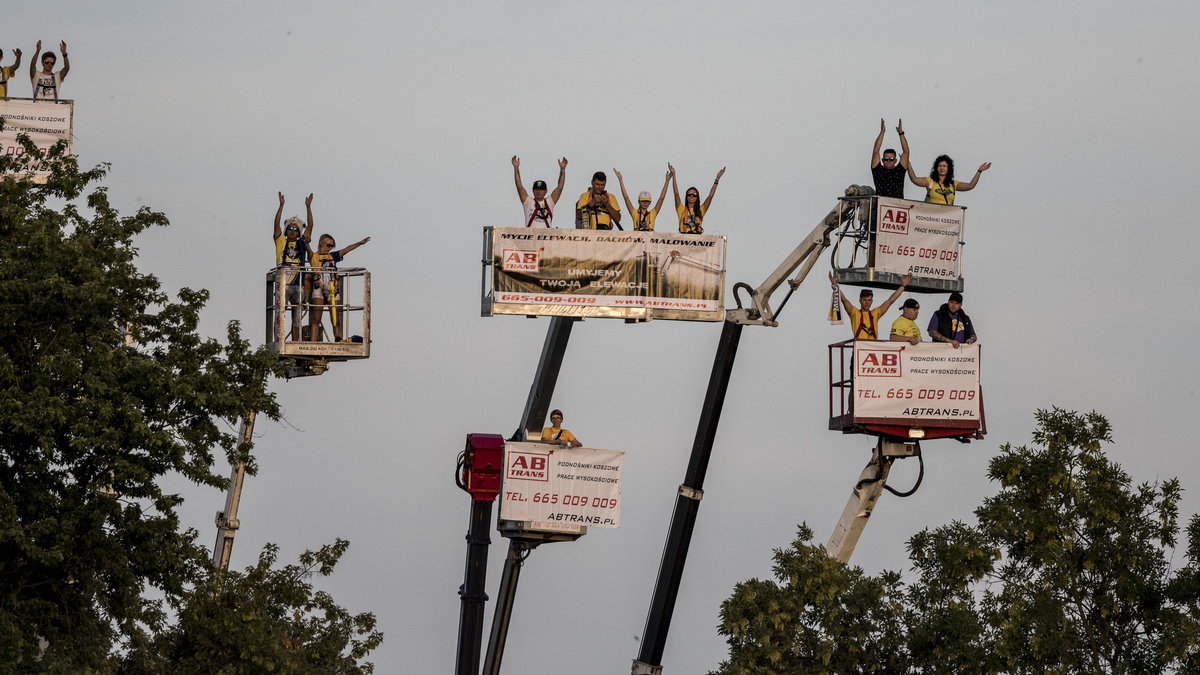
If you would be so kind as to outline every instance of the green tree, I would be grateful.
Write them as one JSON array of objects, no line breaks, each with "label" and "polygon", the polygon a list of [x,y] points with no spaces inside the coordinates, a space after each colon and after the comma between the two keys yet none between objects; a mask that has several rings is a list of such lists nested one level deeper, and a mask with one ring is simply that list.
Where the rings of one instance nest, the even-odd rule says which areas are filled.
[{"label": "green tree", "polygon": [[[723,605],[720,629],[730,643],[730,660],[722,665],[720,673],[831,672],[1118,673],[1196,672],[1200,665],[1200,519],[1192,517],[1184,563],[1176,570],[1170,565],[1178,533],[1179,482],[1175,479],[1134,485],[1129,475],[1104,455],[1103,445],[1112,441],[1110,425],[1101,414],[1038,410],[1033,446],[1004,446],[988,467],[988,476],[1000,489],[976,510],[976,525],[958,522],[918,532],[907,545],[915,579],[904,585],[892,571],[873,578],[852,567],[838,576],[816,561],[790,568],[782,561],[816,557],[823,551],[801,536],[788,551],[776,551],[778,585],[754,580],[741,584]],[[812,620],[812,616],[839,618],[851,610],[863,624],[856,634],[886,636],[890,641],[873,653],[834,645],[846,657],[840,661],[824,658],[842,626]],[[788,664],[829,663],[829,668],[790,668]],[[779,609],[805,606],[804,615]]]},{"label": "green tree", "polygon": [[[37,149],[26,142],[27,155],[0,157],[0,387],[0,663],[17,672],[112,672],[123,663],[155,663],[175,612],[185,617],[195,602],[213,596],[207,550],[197,543],[197,531],[181,528],[177,514],[180,497],[162,492],[159,480],[174,473],[199,484],[222,488],[228,481],[215,472],[214,448],[221,448],[225,459],[251,458],[248,447],[238,447],[231,424],[251,407],[270,420],[281,413],[266,380],[279,365],[266,349],[254,349],[231,322],[224,342],[200,336],[196,327],[208,292],[183,288],[174,301],[163,292],[156,277],[138,272],[133,237],[150,227],[168,225],[164,215],[145,208],[123,217],[110,205],[106,189],[97,185],[107,167],[83,171],[57,147],[46,160],[52,171],[44,185],[5,175],[29,170]],[[321,553],[321,570],[328,570],[345,548],[340,544]],[[309,607],[291,597],[275,598],[285,607]],[[274,549],[267,549],[265,561],[274,562]]]}]

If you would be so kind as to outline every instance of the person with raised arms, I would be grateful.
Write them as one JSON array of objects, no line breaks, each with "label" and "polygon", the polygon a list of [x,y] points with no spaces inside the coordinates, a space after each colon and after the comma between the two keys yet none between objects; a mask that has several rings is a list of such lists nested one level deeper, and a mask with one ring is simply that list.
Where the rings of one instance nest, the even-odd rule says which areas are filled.
[{"label": "person with raised arms", "polygon": [[[0,98],[8,98],[7,84],[10,79],[15,76],[21,64],[22,58],[22,51],[18,48],[14,48],[12,51],[15,57],[14,63],[10,66],[0,66]],[[0,48],[0,61],[3,61],[3,50]]]},{"label": "person with raised arms", "polygon": [[674,195],[680,233],[689,234],[703,234],[703,219],[706,215],[715,194],[718,184],[726,169],[724,167],[718,171],[708,195],[701,205],[699,198],[699,190],[695,187],[687,187],[685,200],[681,201],[674,167],[668,163]]},{"label": "person with raised arms", "polygon": [[565,183],[565,170],[568,162],[565,156],[558,161],[560,170],[557,187],[547,196],[547,183],[543,180],[535,180],[532,186],[532,197],[524,188],[520,174],[520,158],[514,155],[512,159],[515,183],[518,195],[524,209],[524,227],[553,227],[553,211],[557,204]]},{"label": "person with raised arms", "polygon": [[[63,58],[63,67],[57,73],[53,70],[57,60],[56,56],[53,51],[41,52],[42,43],[39,39],[35,48],[35,55],[28,66],[35,100],[52,100],[56,101],[60,99],[60,88],[70,69],[70,65],[65,41],[60,42],[60,48]],[[39,54],[43,69],[39,72],[36,67]]]},{"label": "person with raised arms", "polygon": [[657,203],[653,208],[650,207],[652,195],[649,191],[642,191],[638,198],[638,207],[635,209],[630,199],[623,180],[623,175],[614,167],[613,171],[618,179],[625,204],[633,219],[634,231],[653,231],[657,214],[661,209],[672,174],[670,170],[667,171],[661,193]]}]

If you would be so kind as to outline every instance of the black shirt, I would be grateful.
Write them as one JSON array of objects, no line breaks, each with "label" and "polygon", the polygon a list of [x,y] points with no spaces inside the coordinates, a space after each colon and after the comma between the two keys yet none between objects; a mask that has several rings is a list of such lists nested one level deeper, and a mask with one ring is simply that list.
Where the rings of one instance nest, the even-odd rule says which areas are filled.
[{"label": "black shirt", "polygon": [[876,194],[880,196],[904,199],[904,183],[907,170],[897,162],[893,167],[887,168],[882,162],[872,168],[872,173]]}]

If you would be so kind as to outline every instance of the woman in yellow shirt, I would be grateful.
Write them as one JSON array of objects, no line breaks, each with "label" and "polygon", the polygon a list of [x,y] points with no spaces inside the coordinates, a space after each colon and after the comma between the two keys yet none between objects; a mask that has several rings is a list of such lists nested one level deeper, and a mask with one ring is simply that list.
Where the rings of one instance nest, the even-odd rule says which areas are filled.
[{"label": "woman in yellow shirt", "polygon": [[659,199],[654,207],[650,209],[651,195],[650,191],[644,191],[639,194],[638,201],[638,208],[635,209],[629,197],[624,183],[622,174],[614,168],[613,171],[618,179],[625,204],[633,219],[633,230],[638,231],[653,231],[656,217],[661,208],[671,176],[671,171],[667,172]]},{"label": "woman in yellow shirt", "polygon": [[699,201],[699,190],[695,187],[687,187],[685,200],[681,201],[678,189],[675,169],[668,163],[673,188],[680,233],[703,234],[703,220],[714,196],[718,184],[725,171],[724,167],[717,173],[709,194],[702,204]]},{"label": "woman in yellow shirt", "polygon": [[981,165],[969,183],[964,183],[954,180],[954,162],[949,156],[942,154],[935,159],[928,178],[918,177],[910,164],[908,168],[909,177],[912,183],[927,190],[926,203],[953,205],[956,193],[974,189],[983,171],[988,170],[991,166],[991,162],[986,162]]}]

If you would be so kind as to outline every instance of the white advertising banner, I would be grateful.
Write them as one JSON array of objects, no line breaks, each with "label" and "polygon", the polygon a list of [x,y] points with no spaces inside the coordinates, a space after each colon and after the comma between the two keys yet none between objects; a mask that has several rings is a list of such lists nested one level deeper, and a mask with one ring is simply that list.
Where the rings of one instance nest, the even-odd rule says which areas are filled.
[{"label": "white advertising banner", "polygon": [[877,202],[878,214],[874,264],[875,270],[903,275],[911,272],[914,276],[954,280],[960,277],[959,253],[964,217],[964,207],[943,205],[880,197]]},{"label": "white advertising banner", "polygon": [[503,520],[528,521],[557,524],[615,528],[620,526],[621,477],[624,452],[587,448],[566,449],[539,443],[507,443],[505,447],[505,465],[500,515]]},{"label": "white advertising banner", "polygon": [[4,118],[4,127],[0,132],[0,153],[10,156],[25,154],[25,148],[17,142],[17,135],[22,134],[28,135],[31,141],[44,153],[59,140],[65,140],[68,145],[68,155],[71,151],[73,106],[73,102],[34,101],[30,100],[0,99],[0,118]]},{"label": "white advertising banner", "polygon": [[937,426],[936,422],[979,422],[981,398],[979,385],[980,345],[961,345],[956,349],[948,343],[922,343],[915,345],[899,342],[875,341],[857,341],[854,348],[853,415],[856,422],[912,424],[916,423]]},{"label": "white advertising banner", "polygon": [[723,302],[725,247],[724,236],[543,228],[496,228],[492,228],[485,243],[492,262],[491,294],[485,297],[488,312],[503,314],[612,317],[641,319],[656,318],[717,321],[724,318]]}]

